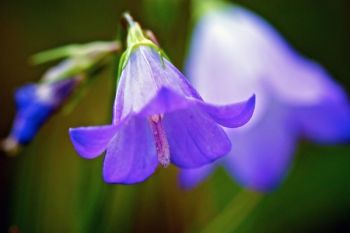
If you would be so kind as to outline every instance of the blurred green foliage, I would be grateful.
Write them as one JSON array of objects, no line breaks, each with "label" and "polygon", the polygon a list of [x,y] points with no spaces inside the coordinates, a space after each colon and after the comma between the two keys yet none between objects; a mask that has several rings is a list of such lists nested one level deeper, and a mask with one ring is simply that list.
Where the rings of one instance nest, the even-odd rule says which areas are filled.
[{"label": "blurred green foliage", "polygon": [[[220,213],[240,189],[223,170],[219,170],[202,185],[191,191],[183,191],[178,186],[175,168],[161,169],[149,180],[143,184],[132,186],[108,185],[102,182],[101,173],[102,159],[87,161],[78,157],[69,142],[67,128],[75,126],[100,124],[109,122],[117,61],[104,72],[77,108],[68,116],[56,115],[40,132],[35,140],[16,158],[9,159],[2,157],[0,161],[0,184],[1,232],[5,232],[14,224],[24,233],[66,232],[199,232],[216,216]],[[27,63],[29,56],[39,51],[68,43],[79,43],[97,40],[111,40],[117,35],[121,13],[128,9],[144,27],[153,30],[166,53],[179,68],[183,66],[189,34],[192,27],[189,0],[110,0],[100,1],[86,0],[82,1],[56,0],[49,1],[39,0],[3,0],[0,4],[0,37],[1,106],[1,137],[7,136],[14,113],[12,94],[16,87],[26,82],[38,80],[46,66],[31,68]],[[350,149],[349,145],[337,146],[318,146],[304,141],[299,148],[294,165],[286,181],[279,189],[263,198],[255,211],[239,227],[236,232],[242,233],[307,232],[348,232],[350,227]],[[280,1],[276,0],[242,0],[237,2],[256,11],[276,26],[295,48],[324,65],[348,91],[350,86],[350,30],[348,26],[350,3],[346,0],[331,1],[291,0]]]}]

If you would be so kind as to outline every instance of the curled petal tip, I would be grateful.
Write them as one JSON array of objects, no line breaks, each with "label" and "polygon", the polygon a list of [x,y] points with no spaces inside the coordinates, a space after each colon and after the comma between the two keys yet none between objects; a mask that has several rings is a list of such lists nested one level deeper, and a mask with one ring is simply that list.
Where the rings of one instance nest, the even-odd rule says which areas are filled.
[{"label": "curled petal tip", "polygon": [[70,128],[69,131],[70,138],[75,148],[80,156],[87,159],[91,159],[95,158],[104,152],[107,146],[112,138],[116,132],[118,127],[114,125],[108,125],[106,126],[88,127],[74,128]]},{"label": "curled petal tip", "polygon": [[235,128],[240,127],[246,124],[251,118],[254,112],[255,106],[255,94],[247,100],[242,102],[228,105],[220,106],[213,105],[202,102],[199,103],[200,107],[208,114],[210,115],[212,119],[222,126],[230,128]]}]

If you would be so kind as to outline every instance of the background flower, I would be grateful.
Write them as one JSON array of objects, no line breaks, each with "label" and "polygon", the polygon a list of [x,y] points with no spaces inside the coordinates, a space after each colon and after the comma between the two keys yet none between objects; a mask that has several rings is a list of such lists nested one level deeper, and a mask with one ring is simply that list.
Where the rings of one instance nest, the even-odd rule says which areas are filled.
[{"label": "background flower", "polygon": [[[238,101],[256,91],[257,97],[257,109],[251,122],[237,131],[226,130],[234,143],[232,152],[226,159],[220,162],[242,185],[261,191],[271,190],[284,178],[290,165],[299,137],[303,137],[321,143],[345,142],[350,140],[350,106],[344,90],[332,80],[328,73],[320,65],[297,54],[285,41],[268,23],[258,16],[242,7],[234,6],[214,10],[204,15],[200,20],[194,32],[191,51],[186,68],[187,72],[193,83],[203,97],[212,103],[223,104],[233,100]],[[212,168],[204,168],[196,171],[184,170],[182,174],[182,180],[185,186],[194,186],[206,176]]]},{"label": "background flower", "polygon": [[18,109],[18,113],[15,120],[13,129],[11,133],[11,137],[17,140],[21,144],[26,144],[33,138],[40,127],[47,119],[66,99],[71,93],[78,80],[78,79],[74,78],[60,81],[49,84],[29,84],[17,90],[16,95],[16,102]]}]

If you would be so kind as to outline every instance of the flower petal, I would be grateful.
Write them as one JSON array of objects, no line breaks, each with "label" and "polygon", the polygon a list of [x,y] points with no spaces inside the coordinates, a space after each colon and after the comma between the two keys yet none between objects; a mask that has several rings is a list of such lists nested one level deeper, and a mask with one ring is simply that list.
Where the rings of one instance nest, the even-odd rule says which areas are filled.
[{"label": "flower petal", "polygon": [[255,60],[261,60],[254,57],[257,49],[251,41],[255,41],[256,38],[252,39],[252,33],[249,27],[239,14],[239,6],[221,11],[214,11],[202,17],[194,31],[190,52],[186,64],[185,71],[191,82],[196,89],[205,100],[212,103],[221,104],[226,104],[247,99],[256,92],[256,83],[262,77],[256,73],[260,71],[260,66]]},{"label": "flower petal", "polygon": [[165,87],[164,87],[159,90],[157,94],[142,110],[139,114],[146,117],[158,114],[163,114],[167,112],[170,112],[189,107],[192,105],[195,105],[194,99],[189,99],[182,96],[170,89]]},{"label": "flower petal", "polygon": [[37,92],[39,85],[32,84],[28,84],[20,88],[16,91],[15,98],[17,107],[17,111],[16,115],[11,131],[11,136],[18,142],[23,145],[29,143],[35,136],[39,129],[52,114],[56,107],[54,104],[46,103],[38,99]]},{"label": "flower petal", "polygon": [[91,159],[95,158],[105,151],[107,146],[117,131],[118,126],[114,125],[107,125],[105,126],[89,127],[73,128],[69,129],[70,138],[76,150],[80,156],[87,159]]},{"label": "flower petal", "polygon": [[182,169],[179,176],[180,176],[180,183],[183,188],[187,189],[191,189],[198,185],[200,183],[213,171],[214,167],[215,166],[211,164],[209,165],[203,166],[199,168],[191,169]]},{"label": "flower petal", "polygon": [[307,138],[315,141],[321,143],[333,143],[350,141],[350,106],[348,102],[340,102],[326,101],[318,105],[305,107],[299,107],[295,108],[294,113],[299,124],[301,128],[301,134]]},{"label": "flower petal", "polygon": [[154,142],[147,119],[133,117],[122,124],[116,135],[112,140],[108,147],[103,167],[103,172],[104,180],[109,183],[130,184],[141,182],[148,178],[155,171],[158,164]]},{"label": "flower petal", "polygon": [[[114,111],[114,123],[119,122],[127,116],[149,113],[150,110],[144,110],[145,108],[152,109],[151,114],[154,114],[154,110],[158,114],[182,108],[185,103],[186,98],[201,98],[190,85],[184,76],[165,58],[161,58],[159,54],[153,49],[145,46],[141,46],[133,51],[121,75],[115,100]],[[155,105],[149,107],[147,105]]]},{"label": "flower petal", "polygon": [[270,73],[267,77],[267,84],[272,87],[274,92],[278,95],[281,100],[293,105],[315,105],[327,99],[340,100],[346,98],[344,90],[336,83],[322,66],[310,60],[305,59],[298,55],[292,56],[287,56],[287,54],[283,57],[281,54],[281,58],[276,60],[275,68],[270,68]]},{"label": "flower petal", "polygon": [[171,160],[174,164],[182,168],[196,168],[209,163],[223,156],[229,152],[231,148],[231,144],[226,134],[220,126],[198,108],[192,107],[194,108],[190,108],[169,113],[165,115],[163,120],[170,148]]},{"label": "flower petal", "polygon": [[17,107],[21,108],[26,106],[32,102],[35,101],[36,95],[37,85],[33,84],[28,84],[16,90],[15,95],[15,99]]},{"label": "flower petal", "polygon": [[234,104],[222,106],[217,106],[205,103],[206,102],[199,102],[199,107],[210,115],[212,119],[221,125],[226,127],[233,128],[239,127],[247,123],[251,118],[253,114],[255,106],[255,94],[249,100],[242,102]]},{"label": "flower petal", "polygon": [[258,191],[268,191],[276,187],[285,176],[289,168],[297,138],[294,124],[287,117],[287,112],[276,105],[274,108],[270,108],[267,114],[262,118],[260,122],[253,127],[248,127],[244,126],[237,130],[228,129],[231,140],[235,142],[235,146],[230,155],[226,157],[224,164],[235,178],[243,185]]}]

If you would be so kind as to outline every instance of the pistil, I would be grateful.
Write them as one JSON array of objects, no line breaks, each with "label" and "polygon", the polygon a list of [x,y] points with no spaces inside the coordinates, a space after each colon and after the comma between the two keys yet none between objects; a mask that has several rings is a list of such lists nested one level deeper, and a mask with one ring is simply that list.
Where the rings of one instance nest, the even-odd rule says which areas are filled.
[{"label": "pistil", "polygon": [[163,116],[161,115],[152,115],[149,120],[151,127],[152,132],[154,137],[156,149],[157,154],[159,163],[164,167],[168,166],[170,162],[170,155],[169,146],[164,128],[162,121]]}]

